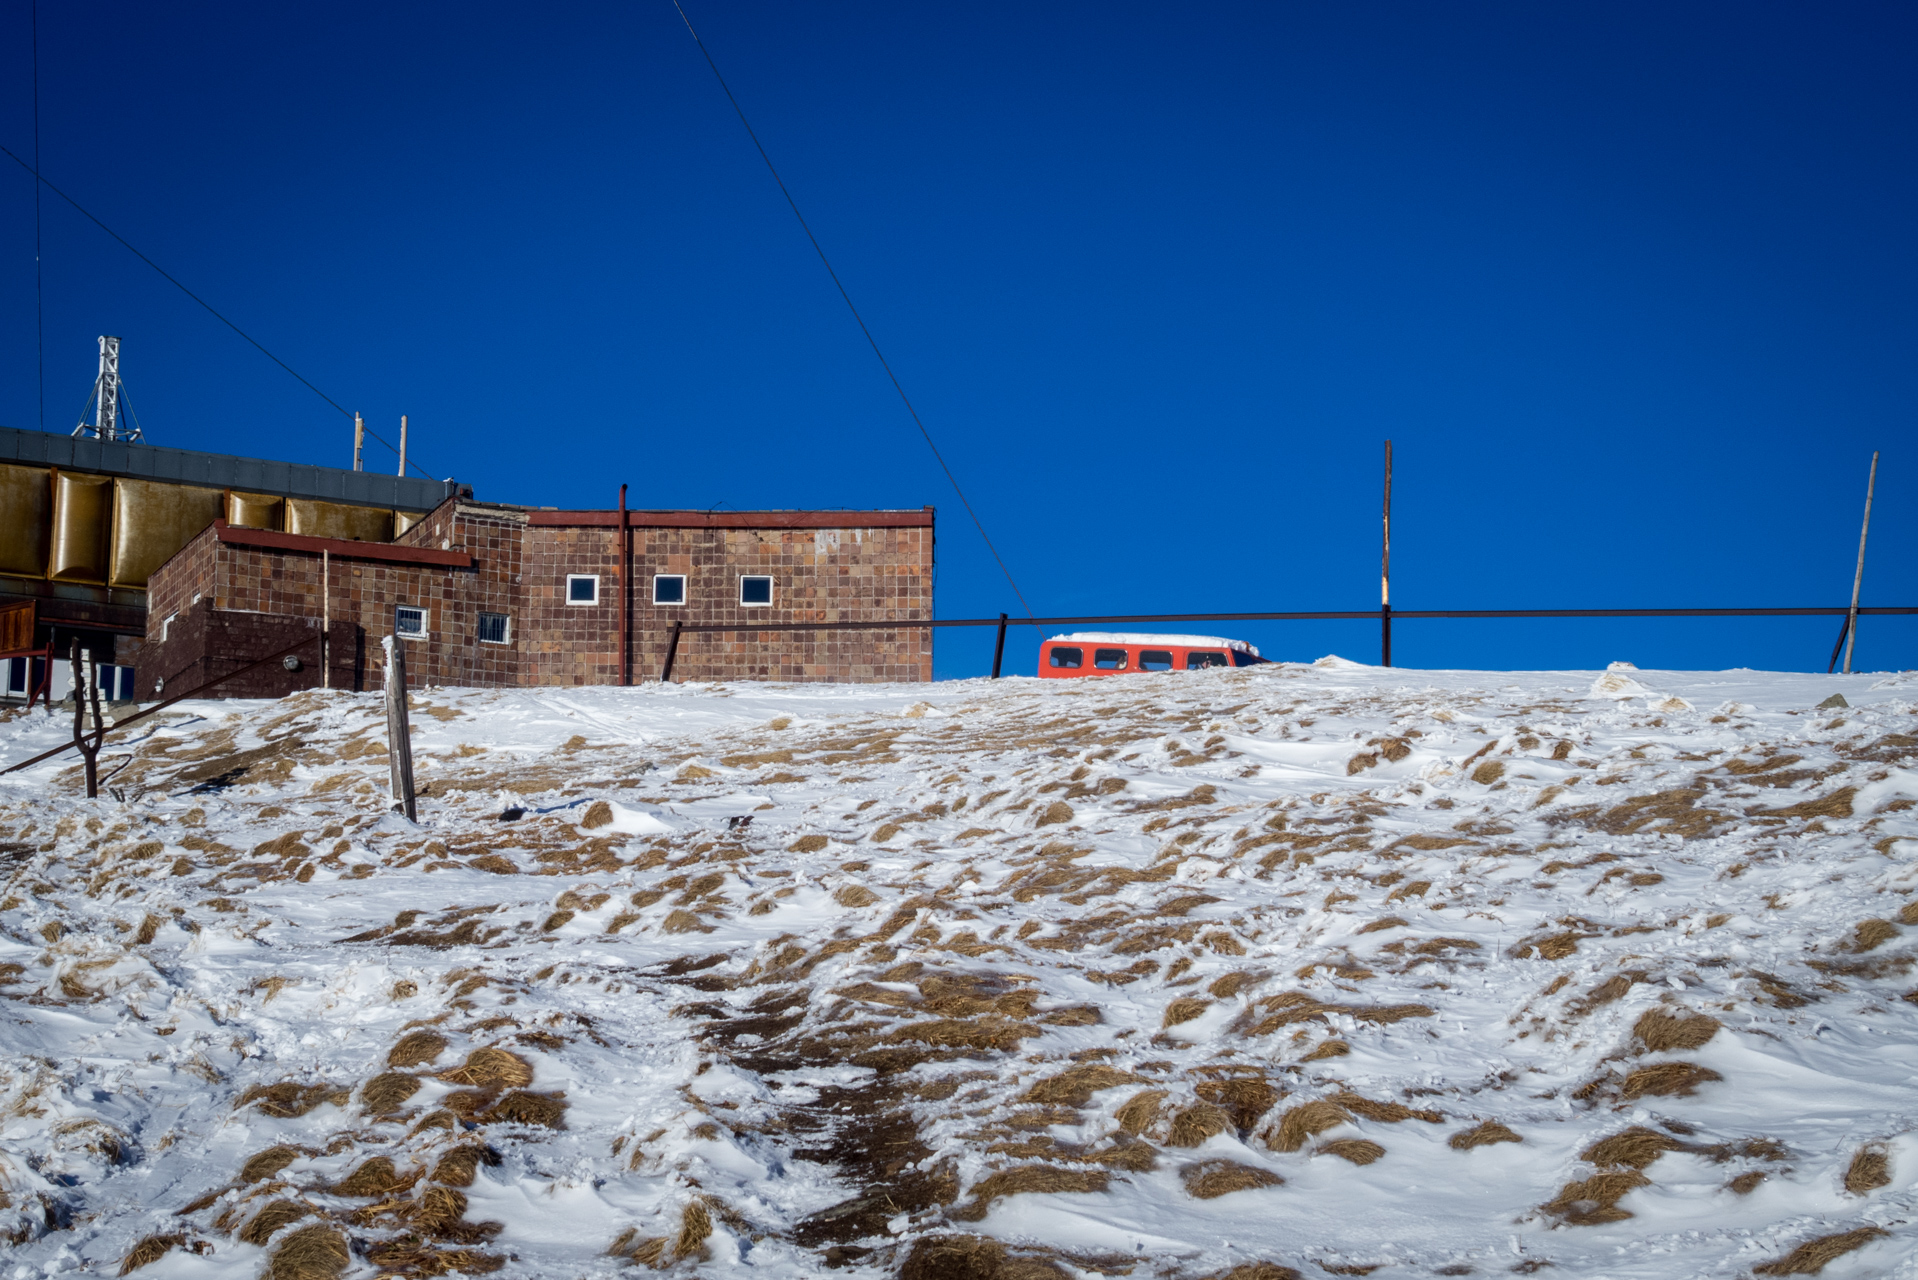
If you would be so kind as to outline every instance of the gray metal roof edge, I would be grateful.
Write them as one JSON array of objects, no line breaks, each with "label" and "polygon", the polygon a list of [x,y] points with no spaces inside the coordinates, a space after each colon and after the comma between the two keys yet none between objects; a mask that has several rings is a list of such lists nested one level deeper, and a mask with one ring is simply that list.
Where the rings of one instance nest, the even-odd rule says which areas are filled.
[{"label": "gray metal roof edge", "polygon": [[404,477],[187,450],[145,444],[101,440],[0,426],[0,460],[77,471],[322,500],[346,504],[428,511],[461,491],[457,482]]}]

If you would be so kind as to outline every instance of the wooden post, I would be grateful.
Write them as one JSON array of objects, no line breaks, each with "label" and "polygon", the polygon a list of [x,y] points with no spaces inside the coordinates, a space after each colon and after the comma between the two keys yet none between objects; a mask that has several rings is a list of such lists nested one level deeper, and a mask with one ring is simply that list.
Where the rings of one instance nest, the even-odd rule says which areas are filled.
[{"label": "wooden post", "polygon": [[[100,713],[97,689],[90,678],[93,665],[90,652],[81,650],[77,636],[71,642],[70,655],[75,707],[74,744],[82,755],[87,798],[98,798],[97,755],[103,741],[105,729]],[[86,727],[89,701],[94,724],[90,733]]]},{"label": "wooden post", "polygon": [[1851,674],[1853,650],[1855,644],[1857,611],[1860,593],[1875,480],[1878,452],[1874,451],[1869,472],[1867,492],[1853,588],[1847,619],[1848,634],[1844,658],[1844,673]]},{"label": "wooden post", "polygon": [[681,622],[676,619],[671,626],[668,638],[668,642],[660,677],[661,683],[667,683],[671,681],[681,630]]},{"label": "wooden post", "polygon": [[365,434],[363,419],[360,413],[356,412],[354,416],[354,435],[353,470],[357,472],[363,470],[363,449]]},{"label": "wooden post", "polygon": [[1385,447],[1383,522],[1383,542],[1381,580],[1381,644],[1382,666],[1390,668],[1392,664],[1389,584],[1392,483],[1392,441],[1386,440]]},{"label": "wooden post", "polygon": [[398,456],[398,475],[404,478],[406,471],[406,463],[408,428],[407,415],[402,415],[400,428]]},{"label": "wooden post", "polygon": [[397,634],[390,634],[381,641],[386,657],[386,699],[389,746],[390,786],[394,810],[402,813],[410,821],[417,821],[411,754],[403,641]]},{"label": "wooden post", "polygon": [[991,672],[991,678],[996,679],[1000,678],[1007,625],[1008,615],[1002,612],[999,616],[997,630],[997,634]]},{"label": "wooden post", "polygon": [[631,603],[630,580],[630,530],[626,509],[627,485],[621,484],[619,494],[619,531],[617,542],[619,553],[619,640],[618,683],[622,686],[630,685],[629,653],[629,622]]},{"label": "wooden post", "polygon": [[320,663],[322,667],[322,689],[330,689],[330,553],[328,549],[322,548],[322,624],[320,644]]}]

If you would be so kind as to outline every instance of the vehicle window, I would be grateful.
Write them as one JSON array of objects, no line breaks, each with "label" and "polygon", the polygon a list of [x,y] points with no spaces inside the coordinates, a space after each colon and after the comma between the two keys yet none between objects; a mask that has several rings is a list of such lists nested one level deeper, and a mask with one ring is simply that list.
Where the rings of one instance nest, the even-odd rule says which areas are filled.
[{"label": "vehicle window", "polygon": [[1128,664],[1128,654],[1125,649],[1095,649],[1094,660],[1095,667],[1102,670],[1124,670]]},{"label": "vehicle window", "polygon": [[1269,660],[1241,651],[1234,650],[1232,655],[1234,667],[1242,667],[1264,664]]},{"label": "vehicle window", "polygon": [[1225,667],[1229,665],[1225,653],[1213,651],[1194,651],[1187,654],[1186,669],[1190,670],[1211,667]]},{"label": "vehicle window", "polygon": [[1139,669],[1146,671],[1164,671],[1173,669],[1174,665],[1172,654],[1168,651],[1144,650],[1139,657]]},{"label": "vehicle window", "polygon": [[1067,647],[1054,647],[1049,650],[1049,665],[1055,668],[1080,668],[1083,663],[1083,649]]}]

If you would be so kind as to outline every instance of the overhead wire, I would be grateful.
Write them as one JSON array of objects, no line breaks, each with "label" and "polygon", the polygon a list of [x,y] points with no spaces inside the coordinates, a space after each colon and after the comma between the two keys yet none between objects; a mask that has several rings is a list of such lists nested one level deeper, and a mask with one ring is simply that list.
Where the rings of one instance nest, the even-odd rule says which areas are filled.
[{"label": "overhead wire", "polygon": [[1037,624],[1030,606],[938,447],[815,235],[713,58],[678,0],[672,0],[676,9],[769,171],[905,407],[1012,589],[1031,622]]},{"label": "overhead wire", "polygon": [[[36,164],[31,164],[1,143],[0,151],[30,173],[36,180],[36,201],[38,197],[37,185],[42,185],[59,197],[243,339],[345,417],[354,418],[355,414],[341,405],[199,296],[41,174]],[[368,427],[365,434],[398,456],[398,448]],[[434,478],[429,470],[415,463],[409,464],[429,478]],[[42,397],[42,425],[44,429],[44,391]]]}]

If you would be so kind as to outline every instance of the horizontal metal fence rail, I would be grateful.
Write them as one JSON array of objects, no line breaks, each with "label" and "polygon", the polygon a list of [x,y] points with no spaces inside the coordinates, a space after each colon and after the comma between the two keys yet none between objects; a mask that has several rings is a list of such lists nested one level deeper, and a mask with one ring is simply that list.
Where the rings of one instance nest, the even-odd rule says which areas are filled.
[{"label": "horizontal metal fence rail", "polygon": [[[672,624],[659,679],[670,681],[680,637],[688,633],[808,632],[842,630],[897,630],[991,626],[1000,632],[991,675],[999,677],[1005,630],[1010,626],[1050,626],[1233,621],[1291,621],[1322,620],[1379,621],[1388,626],[1391,619],[1703,618],[1845,616],[1852,612],[1847,606],[1799,608],[1458,610],[1412,610],[1300,611],[1046,617],[1019,619],[1002,614],[995,618],[955,619],[911,619],[817,622]],[[1918,615],[1918,607],[1879,607],[1858,607],[1857,615]]]}]

